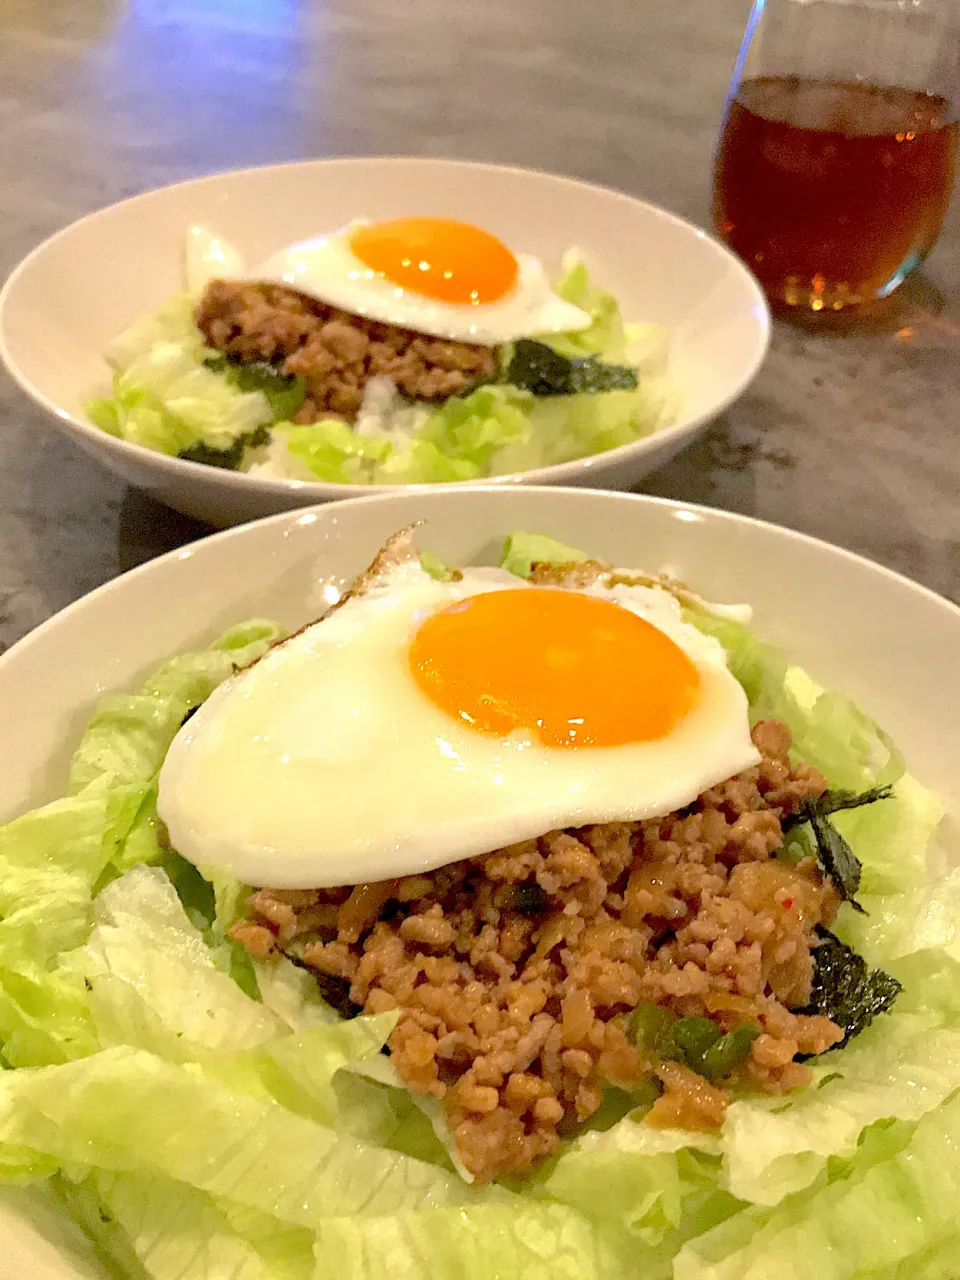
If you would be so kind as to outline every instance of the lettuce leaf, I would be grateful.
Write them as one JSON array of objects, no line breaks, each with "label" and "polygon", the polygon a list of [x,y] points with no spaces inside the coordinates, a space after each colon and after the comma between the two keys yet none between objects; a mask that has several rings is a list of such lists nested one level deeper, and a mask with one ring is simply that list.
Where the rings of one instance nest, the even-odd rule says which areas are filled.
[{"label": "lettuce leaf", "polygon": [[142,791],[131,787],[113,788],[97,781],[80,794],[51,803],[0,828],[0,1044],[7,1063],[13,1066],[62,1062],[91,1051],[95,1044],[83,980],[54,968],[57,954],[81,943],[89,926],[92,888],[119,849],[142,797]]},{"label": "lettuce leaf", "polygon": [[881,957],[883,963],[891,963],[920,953],[936,951],[960,965],[960,868],[941,878],[905,893],[864,897],[865,914],[862,919],[845,921],[845,937],[868,957]]},{"label": "lettuce leaf", "polygon": [[588,558],[585,553],[548,536],[522,532],[511,533],[506,537],[500,563],[502,568],[520,577],[528,577],[535,562],[558,564],[578,562]]},{"label": "lettuce leaf", "polygon": [[472,473],[458,477],[466,479],[497,473],[501,468],[502,455],[511,449],[542,448],[543,442],[535,439],[531,418],[534,399],[530,394],[507,386],[485,385],[462,397],[453,397],[433,412],[419,432],[419,440],[432,446],[445,458],[469,464]]},{"label": "lettuce leaf", "polygon": [[845,695],[825,689],[771,646],[762,643],[744,625],[690,608],[685,614],[698,628],[723,643],[734,674],[747,691],[752,719],[774,718],[785,722],[792,732],[794,755],[819,767],[832,786],[857,791],[884,784],[894,783],[893,797],[880,803],[834,814],[831,819],[863,865],[861,902],[869,912],[865,896],[911,889],[928,883],[930,845],[943,817],[943,803],[906,772],[902,756],[885,732]]},{"label": "lettuce leaf", "polygon": [[284,1277],[311,1280],[313,1234],[302,1229],[287,1229],[274,1222],[272,1255],[268,1260],[242,1233],[235,1231],[214,1199],[186,1185],[157,1176],[96,1174],[95,1183],[102,1205],[129,1238],[134,1252],[153,1277],[176,1280],[280,1280]]},{"label": "lettuce leaf", "polygon": [[716,1136],[679,1130],[656,1130],[642,1124],[642,1112],[629,1115],[605,1132],[587,1131],[542,1175],[541,1192],[576,1208],[589,1217],[615,1224],[647,1246],[658,1246],[681,1222],[696,1201],[717,1192],[720,1144]]},{"label": "lettuce leaf", "polygon": [[563,271],[553,287],[560,297],[590,314],[593,323],[586,329],[566,334],[545,336],[541,339],[560,353],[569,357],[598,356],[608,362],[632,364],[649,373],[658,367],[665,354],[667,333],[660,325],[630,325],[623,321],[618,303],[614,295],[595,284],[582,257],[575,251],[566,257]]},{"label": "lettuce leaf", "polygon": [[960,1234],[945,1240],[931,1249],[912,1255],[903,1261],[863,1275],[857,1280],[954,1280],[960,1273]]},{"label": "lettuce leaf", "polygon": [[160,823],[156,810],[156,776],[170,744],[187,715],[202,703],[219,683],[253,661],[286,634],[276,623],[258,619],[234,626],[207,650],[181,655],[162,665],[146,682],[138,694],[109,694],[100,701],[72,759],[68,787],[75,794],[99,779],[115,788],[125,784],[141,786],[136,809],[122,845],[112,857],[108,873],[115,874],[140,863],[163,862],[184,893],[184,878],[192,881],[201,898],[206,898],[206,887],[187,865],[160,845]]},{"label": "lettuce leaf", "polygon": [[89,1173],[79,1184],[62,1180],[64,1202],[111,1266],[110,1274],[140,1280],[148,1276],[158,1280],[313,1280],[313,1232],[289,1227],[266,1216],[270,1236],[236,1229],[230,1219],[242,1213],[245,1227],[247,1214],[190,1187],[167,1178],[138,1174]]},{"label": "lettuce leaf", "polygon": [[305,983],[296,987],[289,975],[300,974],[289,962],[258,967],[273,998],[285,979],[288,990],[284,1018],[266,1003],[252,998],[235,983],[218,948],[210,946],[188,915],[163,871],[140,866],[106,887],[95,902],[96,927],[85,945],[62,960],[62,968],[81,974],[89,991],[90,1007],[100,1045],[142,1048],[173,1063],[200,1062],[217,1079],[275,1098],[291,1111],[328,1125],[337,1122],[341,1106],[333,1082],[336,1073],[379,1052],[396,1021],[396,1013],[341,1021]]},{"label": "lettuce leaf", "polygon": [[359,435],[338,419],[328,418],[307,426],[275,426],[271,455],[276,457],[276,442],[282,442],[297,463],[296,477],[309,476],[329,482],[395,484],[465,481],[553,465],[629,443],[655,430],[665,415],[663,392],[658,382],[642,381],[638,389],[543,398],[507,385],[484,385],[461,397],[453,397],[421,419],[415,428],[386,429],[379,435]]},{"label": "lettuce leaf", "polygon": [[[348,1079],[338,1088],[334,1076],[379,1051],[395,1021],[395,1014],[341,1021],[330,1013],[289,964],[263,970],[269,1004],[249,999],[220,967],[218,949],[205,943],[162,871],[139,866],[105,888],[95,903],[96,925],[86,944],[61,959],[64,970],[83,977],[99,1039],[73,1077],[57,1077],[55,1070],[11,1072],[0,1078],[0,1169],[7,1180],[49,1175],[57,1167],[90,1166],[84,1193],[73,1191],[74,1209],[86,1195],[103,1208],[84,1208],[86,1226],[109,1254],[130,1247],[154,1276],[176,1276],[196,1254],[196,1275],[308,1275],[313,1256],[309,1222],[255,1196],[261,1145],[276,1124],[278,1183],[283,1151],[298,1132],[309,1150],[321,1151],[334,1123],[341,1135],[369,1136],[384,1144],[400,1126],[399,1109],[362,1097],[359,1116]],[[437,1170],[438,1192],[431,1167],[398,1153],[382,1154],[368,1171],[371,1183],[396,1184],[388,1212],[405,1203],[409,1180],[429,1186],[430,1199],[461,1193],[457,1177]],[[240,1183],[198,1182],[194,1169],[220,1144],[238,1166]],[[159,1113],[149,1135],[132,1119],[155,1089],[172,1103],[165,1125]],[[175,1138],[179,1123],[196,1132],[191,1106],[206,1114],[212,1128],[196,1137],[197,1157],[184,1154],[185,1137]],[[55,1095],[67,1093],[88,1113],[100,1113],[79,1135],[72,1132],[74,1112],[59,1110]],[[344,1187],[359,1149],[356,1142],[334,1156],[333,1182]],[[306,1227],[291,1244],[280,1245],[295,1226]],[[244,1115],[258,1140],[244,1139]],[[361,1177],[351,1195],[367,1194]],[[152,1157],[138,1146],[153,1141]]]},{"label": "lettuce leaf", "polygon": [[0,1074],[0,1143],[53,1157],[67,1167],[89,1166],[112,1172],[142,1172],[162,1175],[270,1214],[287,1223],[315,1229],[324,1217],[351,1214],[391,1214],[429,1204],[468,1204],[476,1195],[455,1176],[434,1166],[363,1142],[291,1113],[268,1096],[260,1096],[222,1082],[193,1064],[173,1064],[145,1051],[118,1046],[63,1065]]},{"label": "lettuce leaf", "polygon": [[877,1271],[884,1275],[916,1255],[938,1248],[956,1237],[956,1205],[960,1189],[960,1097],[955,1097],[920,1120],[912,1132],[906,1125],[894,1134],[894,1152],[884,1151],[883,1138],[875,1147],[866,1143],[842,1175],[788,1199],[773,1211],[749,1210],[685,1245],[674,1262],[674,1280],[765,1280],[774,1275],[783,1280],[854,1280]]},{"label": "lettuce leaf", "polygon": [[218,354],[207,348],[194,322],[194,297],[184,294],[171,298],[155,312],[138,321],[113,341],[106,356],[115,370],[112,397],[93,400],[86,409],[93,422],[104,431],[162,453],[177,456],[201,445],[221,452],[274,420],[274,412],[262,391],[242,391],[227,377],[207,367],[203,361]]},{"label": "lettuce leaf", "polygon": [[643,1251],[635,1245],[628,1253],[625,1243],[614,1241],[581,1215],[566,1206],[518,1200],[509,1204],[485,1204],[464,1208],[432,1208],[361,1220],[331,1217],[321,1223],[317,1234],[316,1257],[323,1274],[350,1276],[352,1280],[377,1280],[388,1275],[399,1280],[421,1280],[425,1277],[455,1277],[459,1280],[489,1280],[493,1277],[521,1277],[525,1280],[604,1280],[630,1274],[654,1275],[648,1270],[632,1270],[643,1266]]},{"label": "lettuce leaf", "polygon": [[197,1060],[218,1052],[243,1052],[288,1030],[277,1016],[238,987],[190,919],[164,872],[139,865],[104,889],[94,903],[96,925],[85,946],[63,959],[62,966],[81,974],[90,990],[90,1005],[100,1044],[141,1047],[175,1062]]},{"label": "lettuce leaf", "polygon": [[156,347],[175,341],[198,356],[208,353],[201,333],[194,321],[196,297],[184,292],[172,296],[154,311],[140,318],[111,340],[104,354],[108,362],[114,369],[122,371],[151,354]]},{"label": "lettuce leaf", "polygon": [[336,483],[429,483],[476,479],[488,473],[494,457],[508,445],[532,441],[532,433],[527,407],[533,397],[506,387],[484,386],[464,397],[455,397],[422,418],[416,429],[387,429],[376,435],[360,435],[339,419],[330,418],[305,426],[283,426],[275,430],[275,437],[286,441],[286,448],[314,478]]},{"label": "lettuce leaf", "polygon": [[288,452],[302,464],[313,477],[331,483],[364,483],[374,472],[374,465],[386,459],[391,453],[390,441],[358,435],[340,418],[327,418],[309,425],[282,424],[274,432],[275,439],[285,441]]},{"label": "lettuce leaf", "polygon": [[795,1095],[785,1106],[782,1099],[761,1097],[737,1100],[730,1106],[723,1131],[723,1181],[733,1195],[756,1204],[772,1205],[815,1182],[832,1158],[852,1159],[864,1130],[876,1122],[887,1119],[916,1120],[939,1107],[960,1085],[960,1030],[936,1025],[934,1017],[896,1012],[868,1029],[841,1052],[830,1054],[817,1069],[812,1087]]},{"label": "lettuce leaf", "polygon": [[63,1062],[92,1051],[97,1042],[91,1017],[91,1002],[81,974],[56,960],[84,941],[93,923],[92,896],[99,885],[136,862],[166,860],[174,871],[187,867],[160,846],[155,808],[155,775],[184,716],[239,666],[250,662],[284,633],[275,624],[255,621],[228,630],[209,650],[179,656],[158,669],[137,695],[111,695],[101,701],[74,755],[70,769],[67,796],[0,827],[0,1047],[7,1064],[21,1066]]}]

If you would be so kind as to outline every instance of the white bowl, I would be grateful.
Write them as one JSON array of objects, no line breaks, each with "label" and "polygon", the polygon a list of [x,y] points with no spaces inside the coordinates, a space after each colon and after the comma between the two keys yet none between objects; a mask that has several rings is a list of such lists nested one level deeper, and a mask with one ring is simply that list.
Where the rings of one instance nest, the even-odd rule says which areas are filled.
[{"label": "white bowl", "polygon": [[769,314],[758,284],[737,259],[704,232],[667,212],[621,193],[534,171],[442,160],[363,158],[316,161],[227,173],[163,188],[102,210],[64,229],[33,251],[12,274],[0,295],[0,353],[15,380],[78,444],[124,478],[184,513],[221,526],[300,506],[383,491],[384,487],[268,480],[167,457],[102,433],[85,417],[84,404],[109,385],[110,373],[102,355],[106,343],[124,327],[181,288],[180,267],[185,229],[196,220],[215,227],[254,262],[279,247],[362,215],[376,219],[429,210],[486,226],[513,246],[555,264],[572,244],[584,250],[600,281],[617,293],[626,318],[663,323],[672,334],[671,375],[683,398],[675,424],[647,438],[594,457],[497,479],[495,483],[577,484],[626,488],[669,459],[744,391],[760,367],[769,341]]},{"label": "white bowl", "polygon": [[[847,691],[896,738],[915,774],[944,798],[952,818],[943,834],[949,848],[956,846],[960,795],[955,743],[960,714],[960,609],[914,583],[859,557],[796,533],[741,517],[656,499],[578,489],[465,487],[457,491],[401,492],[288,514],[220,534],[160,558],[107,584],[45,623],[0,658],[0,706],[4,708],[5,731],[0,737],[0,821],[62,792],[69,755],[97,698],[107,690],[130,688],[165,657],[208,640],[231,623],[253,615],[276,617],[293,628],[307,620],[320,577],[358,572],[392,531],[422,517],[421,543],[451,563],[495,562],[504,533],[521,528],[549,534],[623,565],[670,568],[711,599],[752,603],[757,633],[782,646],[823,683]],[[0,1280],[73,1280],[102,1274],[71,1235],[60,1235],[55,1219],[18,1191],[0,1194]]]}]

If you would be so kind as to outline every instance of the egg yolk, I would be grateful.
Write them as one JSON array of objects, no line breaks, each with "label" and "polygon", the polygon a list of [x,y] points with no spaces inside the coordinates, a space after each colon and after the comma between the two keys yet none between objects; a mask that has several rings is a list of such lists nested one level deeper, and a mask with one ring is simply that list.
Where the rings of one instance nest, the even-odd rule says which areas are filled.
[{"label": "egg yolk", "polygon": [[613,746],[662,739],[693,708],[701,682],[696,666],[678,645],[653,625],[610,601],[559,589],[539,588],[496,591],[468,598],[429,616],[419,627],[409,647],[409,666],[419,687],[437,707],[483,733],[504,737],[519,729],[527,730],[550,747]]},{"label": "egg yolk", "polygon": [[476,305],[498,301],[514,287],[518,271],[517,260],[507,246],[490,233],[471,225],[437,217],[409,217],[358,227],[350,236],[350,248],[358,259],[391,282],[411,292],[446,303]]}]

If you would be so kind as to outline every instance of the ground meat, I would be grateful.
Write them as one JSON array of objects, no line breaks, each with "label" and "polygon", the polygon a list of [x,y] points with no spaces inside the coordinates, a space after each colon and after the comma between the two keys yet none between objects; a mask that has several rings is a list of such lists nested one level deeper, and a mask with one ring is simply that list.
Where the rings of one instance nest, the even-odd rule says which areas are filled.
[{"label": "ground meat", "polygon": [[820,1053],[843,1037],[830,1020],[792,1012],[809,1004],[814,927],[832,922],[838,897],[810,859],[792,866],[771,857],[782,841],[780,819],[827,786],[815,769],[790,763],[790,732],[768,721],[752,731],[763,761],[757,766],[711,789],[684,810],[648,822],[607,824],[560,831],[426,874],[370,885],[313,891],[258,891],[249,900],[250,916],[234,927],[233,936],[260,957],[266,939],[328,979],[349,983],[349,999],[364,1012],[401,1011],[388,1045],[396,1068],[410,1089],[441,1099],[463,1163],[480,1180],[529,1168],[597,1109],[608,1083],[628,1089],[655,1073],[664,1091],[647,1116],[650,1124],[710,1130],[723,1122],[726,1091],[677,1063],[648,1061],[626,1036],[625,1016],[642,1001],[662,1004],[680,1016],[709,1016],[725,1031],[747,1021],[761,1028],[747,1059],[733,1070],[737,1081],[774,1093],[799,1086],[810,1077],[796,1055]]},{"label": "ground meat", "polygon": [[210,346],[242,362],[267,361],[305,379],[308,397],[296,418],[300,422],[314,421],[323,412],[334,412],[351,421],[359,411],[366,382],[374,376],[390,376],[401,393],[413,399],[440,400],[462,392],[475,383],[495,377],[497,370],[496,352],[492,348],[442,339],[370,320],[321,303],[284,286],[215,280],[208,285],[196,311],[196,323]]},{"label": "ground meat", "polygon": [[645,1118],[646,1123],[656,1128],[678,1128],[706,1131],[717,1128],[723,1122],[727,1105],[727,1097],[723,1090],[712,1085],[687,1067],[675,1062],[665,1061],[658,1066],[656,1074],[664,1086],[664,1093],[653,1105]]}]

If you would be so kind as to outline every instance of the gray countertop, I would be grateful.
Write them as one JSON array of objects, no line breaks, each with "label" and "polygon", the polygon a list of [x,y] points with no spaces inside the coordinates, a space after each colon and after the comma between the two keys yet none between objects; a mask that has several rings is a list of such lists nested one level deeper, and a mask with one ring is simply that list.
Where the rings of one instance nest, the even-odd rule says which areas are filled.
[{"label": "gray countertop", "polygon": [[[322,155],[392,153],[463,157],[537,166],[621,187],[705,224],[711,152],[727,82],[746,14],[747,0],[609,0],[601,7],[578,0],[213,0],[0,0],[1,276],[38,241],[87,211],[150,187],[221,169]],[[882,323],[840,336],[777,325],[769,360],[751,390],[708,434],[644,485],[651,492],[733,509],[792,526],[873,557],[956,599],[960,591],[960,208],[955,200],[940,245]],[[0,645],[10,643],[57,609],[119,572],[204,531],[153,503],[78,453],[5,379],[0,385]]]}]

